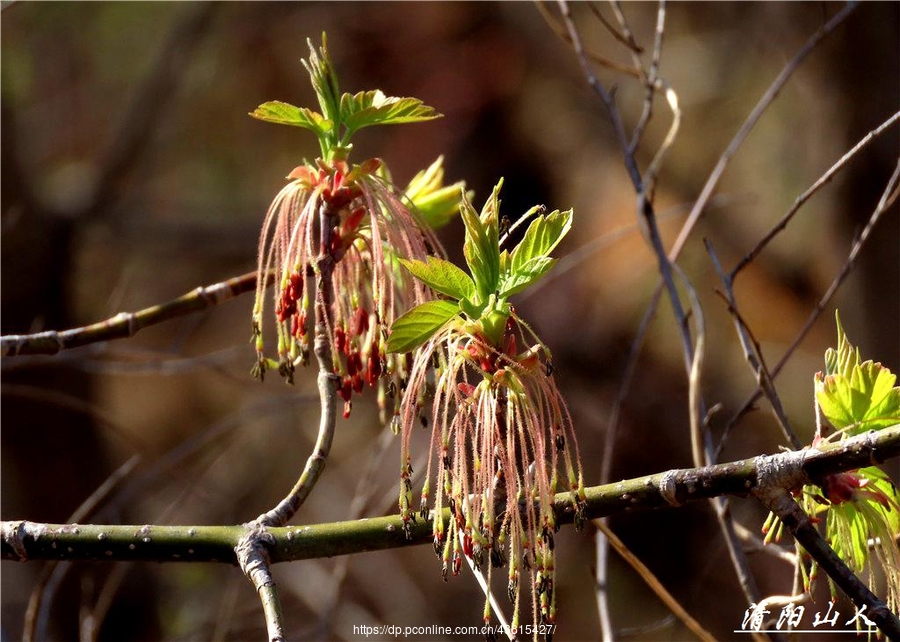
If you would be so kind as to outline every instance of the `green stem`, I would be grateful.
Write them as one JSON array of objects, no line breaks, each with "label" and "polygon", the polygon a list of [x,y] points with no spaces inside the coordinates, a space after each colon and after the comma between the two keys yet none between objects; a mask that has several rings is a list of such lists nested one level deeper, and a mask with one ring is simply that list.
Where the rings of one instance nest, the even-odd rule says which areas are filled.
[{"label": "green stem", "polygon": [[292,518],[311,492],[324,469],[332,443],[336,419],[336,389],[332,367],[331,346],[328,335],[331,324],[332,277],[335,261],[329,250],[333,231],[338,215],[324,200],[320,205],[320,252],[317,259],[316,280],[315,327],[314,352],[319,366],[318,381],[321,409],[319,430],[316,443],[297,482],[288,495],[274,508],[258,517],[256,521],[263,526],[283,526]]}]

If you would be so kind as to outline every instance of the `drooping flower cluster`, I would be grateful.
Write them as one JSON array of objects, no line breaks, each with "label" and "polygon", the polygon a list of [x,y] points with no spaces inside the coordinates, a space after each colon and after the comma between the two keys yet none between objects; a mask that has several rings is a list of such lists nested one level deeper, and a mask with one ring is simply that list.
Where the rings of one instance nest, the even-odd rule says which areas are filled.
[{"label": "drooping flower cluster", "polygon": [[[530,585],[532,613],[543,623],[553,623],[556,614],[554,534],[558,527],[554,510],[554,494],[567,491],[580,519],[584,496],[583,478],[571,418],[553,378],[549,352],[505,299],[538,279],[554,262],[548,255],[569,229],[571,212],[538,216],[512,254],[498,249],[498,201],[496,189],[480,217],[466,202],[462,210],[467,229],[467,257],[473,278],[446,261],[403,262],[410,272],[455,301],[435,300],[403,316],[394,325],[388,348],[402,350],[421,345],[411,369],[398,420],[402,427],[400,511],[406,525],[417,518],[412,497],[410,438],[423,412],[431,418],[431,449],[418,513],[425,519],[432,498],[431,483],[435,479],[433,532],[435,551],[442,560],[444,578],[460,572],[464,555],[480,567],[489,559],[486,570],[508,564],[508,594],[514,605],[513,627],[518,625],[521,585]],[[426,413],[425,392],[433,384],[433,399]],[[445,505],[451,509],[449,528],[440,516]],[[490,601],[485,604],[485,620],[490,620]]]},{"label": "drooping flower cluster", "polygon": [[[322,108],[322,114],[278,102],[265,103],[250,115],[262,120],[303,127],[318,135],[323,157],[295,168],[288,177],[289,183],[277,194],[266,214],[259,243],[257,292],[253,313],[253,330],[258,358],[253,372],[261,379],[268,368],[275,368],[291,383],[295,366],[310,361],[310,337],[316,320],[327,325],[323,332],[329,346],[332,372],[340,376],[339,392],[344,402],[344,416],[349,415],[352,395],[378,383],[382,407],[387,403],[385,391],[400,381],[402,360],[385,352],[387,331],[394,319],[404,311],[432,298],[428,289],[404,273],[397,257],[420,258],[443,251],[428,223],[447,219],[447,212],[456,210],[461,184],[443,188],[441,159],[412,179],[408,195],[394,188],[381,161],[373,158],[358,165],[349,165],[350,135],[363,126],[427,120],[440,115],[414,98],[388,98],[379,91],[339,95],[336,76],[323,45],[317,53],[310,43],[310,60],[305,62]],[[277,338],[277,360],[266,358],[264,337],[265,290],[271,278],[274,282],[274,310]],[[315,288],[326,270],[328,275],[322,292]]]},{"label": "drooping flower cluster", "polygon": [[[321,259],[333,262],[332,289],[326,296],[330,302],[327,333],[334,372],[341,376],[341,395],[348,411],[352,392],[361,392],[364,384],[375,385],[383,373],[393,370],[393,359],[383,351],[389,326],[401,312],[431,298],[426,288],[401,272],[395,252],[401,250],[404,256],[424,256],[441,248],[430,229],[403,203],[386,182],[374,173],[380,163],[374,160],[350,169],[344,161],[322,162],[316,170],[306,166],[297,167],[290,176],[291,182],[280,192],[268,210],[259,244],[259,276],[253,319],[260,377],[270,362],[264,355],[263,316],[267,274],[275,274],[274,306],[277,334],[278,371],[291,381],[295,364],[308,363],[313,315],[310,306],[315,302],[314,279]],[[330,229],[322,229],[323,219]]]}]

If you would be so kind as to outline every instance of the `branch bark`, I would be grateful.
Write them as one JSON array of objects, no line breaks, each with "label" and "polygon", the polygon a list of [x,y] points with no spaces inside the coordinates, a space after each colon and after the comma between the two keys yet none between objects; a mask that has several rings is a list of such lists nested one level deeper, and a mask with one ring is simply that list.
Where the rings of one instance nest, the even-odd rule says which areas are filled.
[{"label": "branch bark", "polygon": [[[815,483],[826,475],[881,463],[900,455],[900,425],[819,447],[768,455],[700,468],[677,469],[586,489],[585,517],[592,519],[639,508],[671,506],[727,495],[745,497],[756,492],[773,467],[780,471],[779,486],[786,491],[795,490],[805,484]],[[43,559],[130,561],[211,562],[238,563],[234,549],[247,534],[246,526],[190,526],[41,524],[25,521],[7,521],[2,523],[1,559],[21,561]],[[429,520],[419,520],[412,525],[410,540],[404,535],[401,517],[391,516],[304,526],[273,527],[265,530],[272,538],[267,545],[270,561],[275,563],[351,554],[432,543],[433,533]],[[575,519],[569,493],[561,493],[556,499],[558,523],[571,523]],[[449,519],[448,511],[441,518]]]},{"label": "branch bark", "polygon": [[49,331],[25,335],[9,335],[0,337],[0,356],[11,357],[22,355],[52,355],[62,351],[108,340],[132,337],[139,331],[147,327],[217,305],[255,289],[257,273],[252,272],[211,285],[197,288],[173,300],[152,306],[136,312],[122,312],[109,319],[86,326],[62,331]]}]

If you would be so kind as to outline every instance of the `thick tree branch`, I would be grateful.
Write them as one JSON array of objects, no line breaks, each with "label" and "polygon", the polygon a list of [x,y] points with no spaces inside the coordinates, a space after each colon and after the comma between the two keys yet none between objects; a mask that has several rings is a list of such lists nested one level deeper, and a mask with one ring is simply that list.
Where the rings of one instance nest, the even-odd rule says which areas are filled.
[{"label": "thick tree branch", "polygon": [[[724,495],[747,496],[758,490],[760,478],[776,467],[781,472],[779,480],[785,490],[796,490],[805,484],[815,483],[826,475],[881,463],[900,455],[900,425],[819,447],[768,455],[696,469],[678,469],[586,489],[585,517],[592,519],[639,508],[673,506]],[[51,559],[127,561],[220,562],[236,564],[235,548],[247,534],[246,526],[59,525],[17,521],[2,522],[2,542],[0,558],[7,560]],[[268,528],[266,532],[271,535],[267,548],[272,563],[327,557],[432,543],[433,533],[428,519],[413,523],[409,539],[404,535],[401,517],[392,516],[314,525]],[[558,523],[570,523],[575,519],[570,494],[561,493],[556,499]]]}]

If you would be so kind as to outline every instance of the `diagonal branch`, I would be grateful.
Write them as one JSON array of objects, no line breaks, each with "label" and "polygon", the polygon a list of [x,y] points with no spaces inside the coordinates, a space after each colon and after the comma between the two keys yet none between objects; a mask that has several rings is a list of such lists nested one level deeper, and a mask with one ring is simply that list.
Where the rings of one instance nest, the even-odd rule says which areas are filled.
[{"label": "diagonal branch", "polygon": [[42,354],[48,355],[94,343],[133,336],[142,329],[223,303],[240,295],[255,290],[257,273],[252,272],[214,284],[197,288],[175,299],[134,312],[122,312],[109,319],[86,326],[62,331],[48,331],[26,335],[7,335],[0,338],[0,356],[7,357]]},{"label": "diagonal branch", "polygon": [[745,358],[755,377],[760,390],[765,394],[770,403],[778,423],[781,428],[785,438],[795,450],[802,447],[801,441],[791,426],[774,385],[771,374],[765,362],[759,345],[753,336],[748,325],[738,310],[733,288],[733,275],[726,274],[709,240],[705,240],[706,247],[716,271],[723,283],[725,291],[722,295],[728,306],[729,313],[732,315],[737,333],[744,351]]},{"label": "diagonal branch", "polygon": [[741,127],[723,152],[710,175],[671,250],[669,256],[673,260],[679,255],[687,239],[704,211],[707,204],[730,161],[765,111],[775,99],[793,73],[807,56],[816,48],[821,41],[846,19],[858,4],[854,2],[847,2],[843,9],[837,13],[824,25],[811,36],[804,45],[785,66],[759,100]]},{"label": "diagonal branch", "polygon": [[[893,206],[900,195],[900,159],[868,221],[853,245],[841,269],[828,288],[812,310],[807,320],[783,355],[771,370],[770,378],[774,380],[782,370],[790,357],[805,337],[837,290],[849,274],[854,266],[857,258],[875,226],[879,221],[886,210]],[[757,388],[749,397],[724,428],[717,451],[721,450],[731,431],[743,415],[750,410],[762,394],[761,390]]]}]

